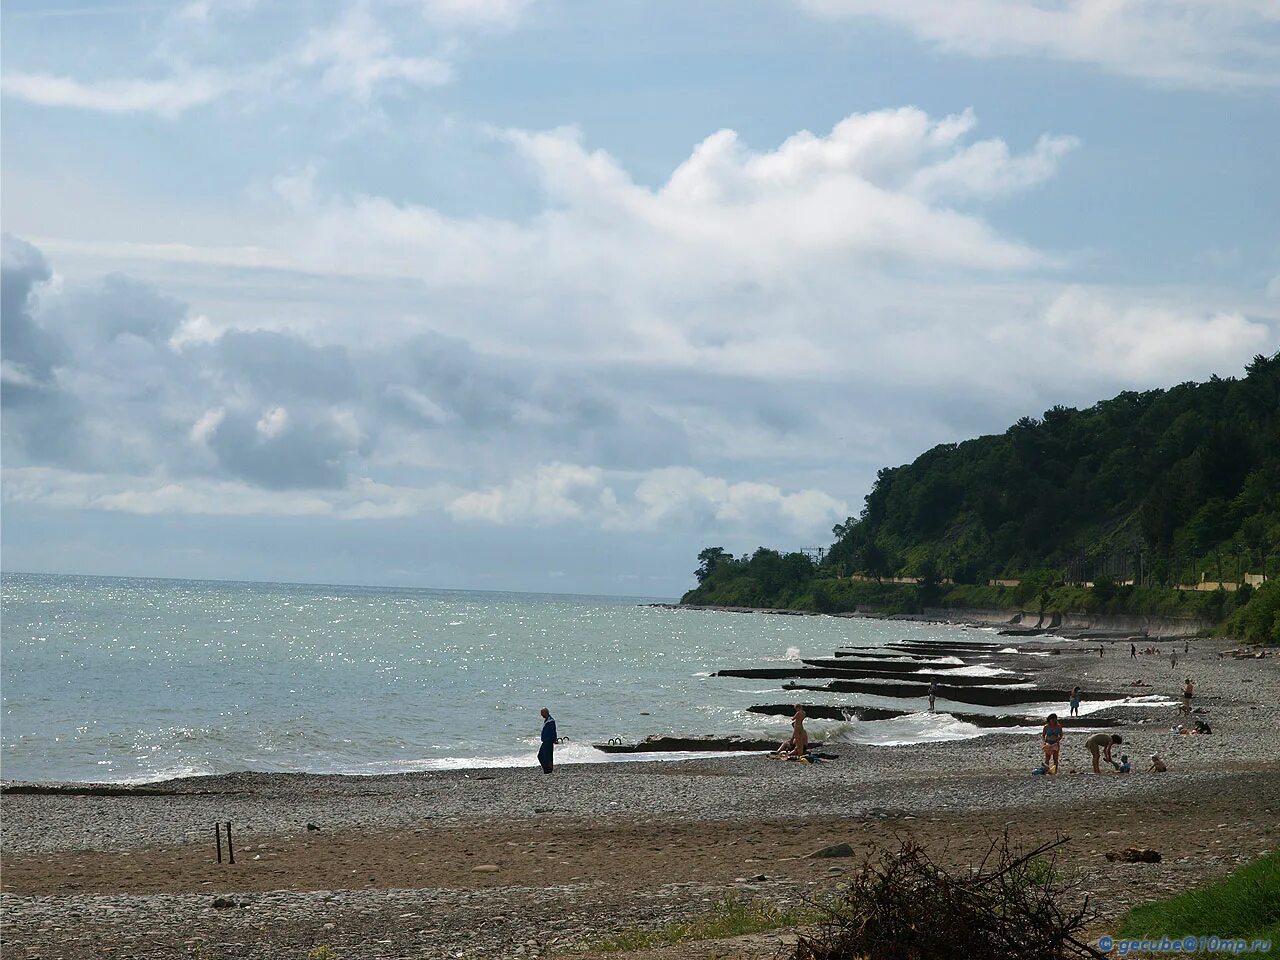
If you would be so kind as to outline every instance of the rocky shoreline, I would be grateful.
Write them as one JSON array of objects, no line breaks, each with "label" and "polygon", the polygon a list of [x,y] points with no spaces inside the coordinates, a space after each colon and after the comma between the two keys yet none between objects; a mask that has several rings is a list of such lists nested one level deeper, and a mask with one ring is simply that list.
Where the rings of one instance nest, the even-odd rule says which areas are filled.
[{"label": "rocky shoreline", "polygon": [[[992,829],[1035,838],[1051,824],[1076,837],[1073,856],[1088,867],[1092,890],[1113,909],[1214,874],[1276,845],[1280,820],[1280,675],[1276,658],[1233,660],[1217,640],[1189,641],[1174,673],[1166,657],[1128,657],[1128,644],[1070,645],[1056,657],[1013,654],[1040,685],[1163,694],[1163,705],[1119,704],[1081,718],[1085,727],[1107,725],[1123,735],[1140,771],[1157,751],[1169,765],[1168,774],[1092,775],[1080,729],[1067,729],[1063,767],[1080,773],[1036,778],[1039,748],[1031,732],[992,732],[970,739],[890,747],[826,740],[833,762],[816,765],[777,762],[758,755],[563,766],[550,778],[526,768],[367,776],[246,773],[142,785],[4,784],[3,929],[7,957],[301,957],[323,943],[339,957],[490,957],[575,955],[614,931],[694,916],[725,895],[757,897],[776,904],[828,891],[848,866],[807,859],[807,852],[838,840],[867,853],[905,833],[961,851]],[[1194,675],[1212,736],[1180,736],[1169,729],[1180,719],[1173,700],[1183,676]],[[1122,840],[1166,851],[1161,865],[1110,864],[1103,855]],[[237,865],[215,863],[211,825],[229,820],[235,823]]]},{"label": "rocky shoreline", "polygon": [[849,619],[877,619],[976,627],[1042,625],[1072,639],[1114,639],[1139,635],[1153,640],[1207,636],[1216,625],[1204,619],[1122,614],[1067,614],[1047,615],[1034,611],[1013,608],[994,610],[959,608],[928,608],[917,614],[880,614],[870,610],[862,610],[827,613],[814,610],[675,603],[651,603],[651,607],[673,610],[791,616],[826,616]]}]

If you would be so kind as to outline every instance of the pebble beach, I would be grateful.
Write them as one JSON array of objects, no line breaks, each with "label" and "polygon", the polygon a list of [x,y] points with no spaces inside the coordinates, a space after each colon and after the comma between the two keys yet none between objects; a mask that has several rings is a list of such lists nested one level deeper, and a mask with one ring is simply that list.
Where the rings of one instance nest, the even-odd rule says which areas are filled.
[{"label": "pebble beach", "polygon": [[[1073,837],[1068,849],[1111,918],[1129,904],[1203,880],[1276,846],[1280,830],[1280,676],[1276,657],[1235,659],[1220,640],[1178,640],[1178,669],[1164,656],[1129,657],[1129,642],[1079,644],[1054,657],[1023,657],[1037,685],[1166,695],[1168,706],[1114,706],[1094,715],[1117,720],[1136,773],[1092,775],[1082,730],[1068,730],[1059,776],[1031,776],[1040,759],[1037,738],[1022,731],[907,746],[827,745],[836,760],[816,765],[779,762],[757,754],[691,760],[563,765],[550,777],[530,768],[461,770],[365,777],[246,773],[138,785],[6,783],[2,800],[4,955],[16,957],[302,957],[323,945],[339,957],[492,957],[583,954],[619,931],[691,917],[726,895],[790,904],[829,892],[858,861],[807,856],[827,844],[849,842],[859,856],[885,849],[905,832],[962,860],[1000,830],[1030,842],[1056,831]],[[1177,735],[1177,694],[1186,675],[1197,682],[1196,706],[1214,729],[1210,736]],[[1161,864],[1111,864],[1104,853],[1129,844],[1162,850]],[[216,863],[213,823],[233,822],[237,862]],[[769,955],[779,944],[768,937],[731,946],[742,956]],[[1170,768],[1166,774],[1144,773],[1149,754],[1160,753]],[[710,956],[691,944],[670,956]],[[663,729],[654,715],[655,733],[715,732]]]}]

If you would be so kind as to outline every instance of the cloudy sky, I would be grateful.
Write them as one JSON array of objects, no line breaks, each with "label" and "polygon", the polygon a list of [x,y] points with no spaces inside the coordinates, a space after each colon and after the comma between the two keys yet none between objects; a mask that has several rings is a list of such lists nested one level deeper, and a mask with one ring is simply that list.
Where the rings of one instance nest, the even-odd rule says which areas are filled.
[{"label": "cloudy sky", "polygon": [[1280,6],[1270,0],[541,0],[4,0],[3,13],[3,556],[4,569],[676,596],[689,585],[697,549],[826,544],[833,524],[858,511],[876,470],[1059,404],[1084,405],[1117,392],[1235,373],[1252,356],[1280,345]]}]

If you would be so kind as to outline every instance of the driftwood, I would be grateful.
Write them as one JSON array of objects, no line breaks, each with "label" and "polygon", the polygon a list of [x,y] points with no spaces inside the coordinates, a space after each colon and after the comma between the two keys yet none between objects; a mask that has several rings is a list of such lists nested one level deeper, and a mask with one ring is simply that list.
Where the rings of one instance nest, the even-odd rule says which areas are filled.
[{"label": "driftwood", "polygon": [[1080,939],[1097,916],[1087,896],[1081,897],[1077,882],[1057,869],[1056,851],[1069,840],[1060,837],[1024,853],[1013,849],[1006,834],[994,839],[980,862],[968,870],[949,871],[935,862],[911,839],[900,839],[900,850],[866,863],[835,904],[823,907],[829,917],[817,933],[799,937],[793,960],[1052,960],[1105,957]]}]

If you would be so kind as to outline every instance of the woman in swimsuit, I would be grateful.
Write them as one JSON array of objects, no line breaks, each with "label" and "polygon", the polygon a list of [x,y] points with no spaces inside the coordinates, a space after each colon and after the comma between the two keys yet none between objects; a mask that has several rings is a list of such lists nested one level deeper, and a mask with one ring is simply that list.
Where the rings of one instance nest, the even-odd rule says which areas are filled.
[{"label": "woman in swimsuit", "polygon": [[1081,696],[1079,686],[1074,686],[1071,692],[1070,699],[1070,716],[1078,716],[1079,707],[1081,702]]},{"label": "woman in swimsuit", "polygon": [[1052,773],[1058,773],[1060,747],[1064,731],[1055,712],[1048,716],[1047,721],[1042,731],[1042,745],[1045,757],[1045,766]]},{"label": "woman in swimsuit", "polygon": [[804,722],[806,715],[802,705],[797,705],[793,719],[792,756],[796,758],[804,757],[808,751],[809,738],[807,732],[804,728]]}]

